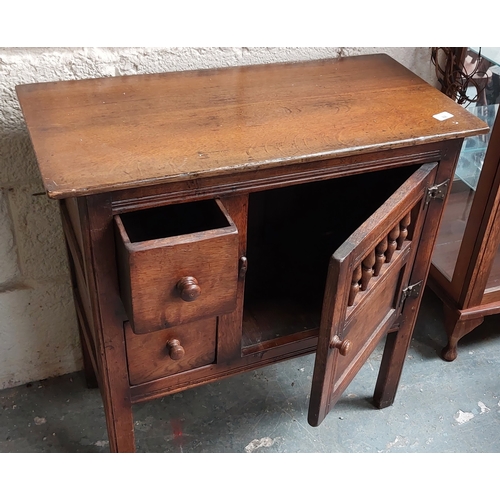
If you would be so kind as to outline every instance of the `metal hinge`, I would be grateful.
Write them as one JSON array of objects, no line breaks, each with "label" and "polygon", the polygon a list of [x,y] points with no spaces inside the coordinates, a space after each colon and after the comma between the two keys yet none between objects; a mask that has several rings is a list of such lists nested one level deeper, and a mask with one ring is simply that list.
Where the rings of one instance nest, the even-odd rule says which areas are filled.
[{"label": "metal hinge", "polygon": [[432,186],[427,189],[426,200],[426,206],[432,199],[438,199],[443,200],[448,192],[449,184],[449,179],[442,183]]},{"label": "metal hinge", "polygon": [[422,288],[423,280],[420,281],[403,289],[402,292],[400,304],[401,306],[408,297],[415,298],[419,296],[421,292]]}]

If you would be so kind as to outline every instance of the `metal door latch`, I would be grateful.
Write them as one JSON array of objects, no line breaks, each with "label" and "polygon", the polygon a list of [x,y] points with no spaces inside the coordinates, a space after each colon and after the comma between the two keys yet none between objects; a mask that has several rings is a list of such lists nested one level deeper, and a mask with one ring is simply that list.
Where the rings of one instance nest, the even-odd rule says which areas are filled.
[{"label": "metal door latch", "polygon": [[422,288],[423,280],[420,281],[403,289],[400,304],[401,306],[408,297],[415,298],[419,296],[421,292]]},{"label": "metal door latch", "polygon": [[239,276],[240,279],[244,278],[246,274],[248,267],[248,262],[246,257],[244,256],[243,255],[240,259]]},{"label": "metal door latch", "polygon": [[449,179],[442,183],[432,186],[427,189],[426,200],[426,205],[428,205],[430,201],[434,199],[438,199],[443,200],[448,192],[449,184]]}]

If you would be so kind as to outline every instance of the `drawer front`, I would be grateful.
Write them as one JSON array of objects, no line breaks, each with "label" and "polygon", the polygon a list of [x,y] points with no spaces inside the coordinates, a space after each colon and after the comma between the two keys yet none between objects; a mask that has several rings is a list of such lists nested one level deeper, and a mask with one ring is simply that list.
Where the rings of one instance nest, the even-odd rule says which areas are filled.
[{"label": "drawer front", "polygon": [[207,365],[215,362],[216,350],[216,318],[209,318],[188,324],[142,335],[135,334],[127,321],[125,325],[125,331],[127,358],[129,373],[130,384],[135,385]]},{"label": "drawer front", "polygon": [[[132,328],[136,334],[147,333],[230,312],[235,309],[238,277],[238,231],[220,203],[213,200],[224,220],[216,220],[218,224],[224,226],[196,232],[143,241],[131,241],[130,235],[134,230],[133,225],[123,217],[116,216],[118,262],[121,294]],[[191,220],[184,225],[190,229]],[[152,231],[150,235],[157,236],[157,231]],[[140,224],[142,219],[138,219],[134,224]]]}]

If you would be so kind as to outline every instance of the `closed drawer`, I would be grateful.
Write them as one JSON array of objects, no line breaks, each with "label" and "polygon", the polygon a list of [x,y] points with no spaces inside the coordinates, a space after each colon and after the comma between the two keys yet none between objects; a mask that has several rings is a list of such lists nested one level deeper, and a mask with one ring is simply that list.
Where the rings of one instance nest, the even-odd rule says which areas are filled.
[{"label": "closed drawer", "polygon": [[219,199],[159,207],[115,216],[117,255],[121,296],[132,328],[136,334],[148,333],[208,317],[232,312],[236,305],[236,294],[238,275],[238,231]]},{"label": "closed drawer", "polygon": [[127,321],[125,325],[125,335],[130,384],[135,385],[207,365],[215,362],[216,348],[216,318],[209,318],[188,324],[142,335],[135,334]]}]

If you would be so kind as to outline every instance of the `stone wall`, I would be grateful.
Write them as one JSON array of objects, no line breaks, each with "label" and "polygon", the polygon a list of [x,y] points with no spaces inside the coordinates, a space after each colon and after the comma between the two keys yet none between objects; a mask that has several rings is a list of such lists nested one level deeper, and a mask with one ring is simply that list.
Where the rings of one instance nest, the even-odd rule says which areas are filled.
[{"label": "stone wall", "polygon": [[48,199],[45,194],[15,92],[16,85],[25,83],[88,78],[273,62],[315,59],[379,52],[386,52],[427,81],[435,83],[429,48],[260,48],[226,47],[217,48],[0,48],[0,389],[81,369],[81,357],[64,243],[57,202]]}]

